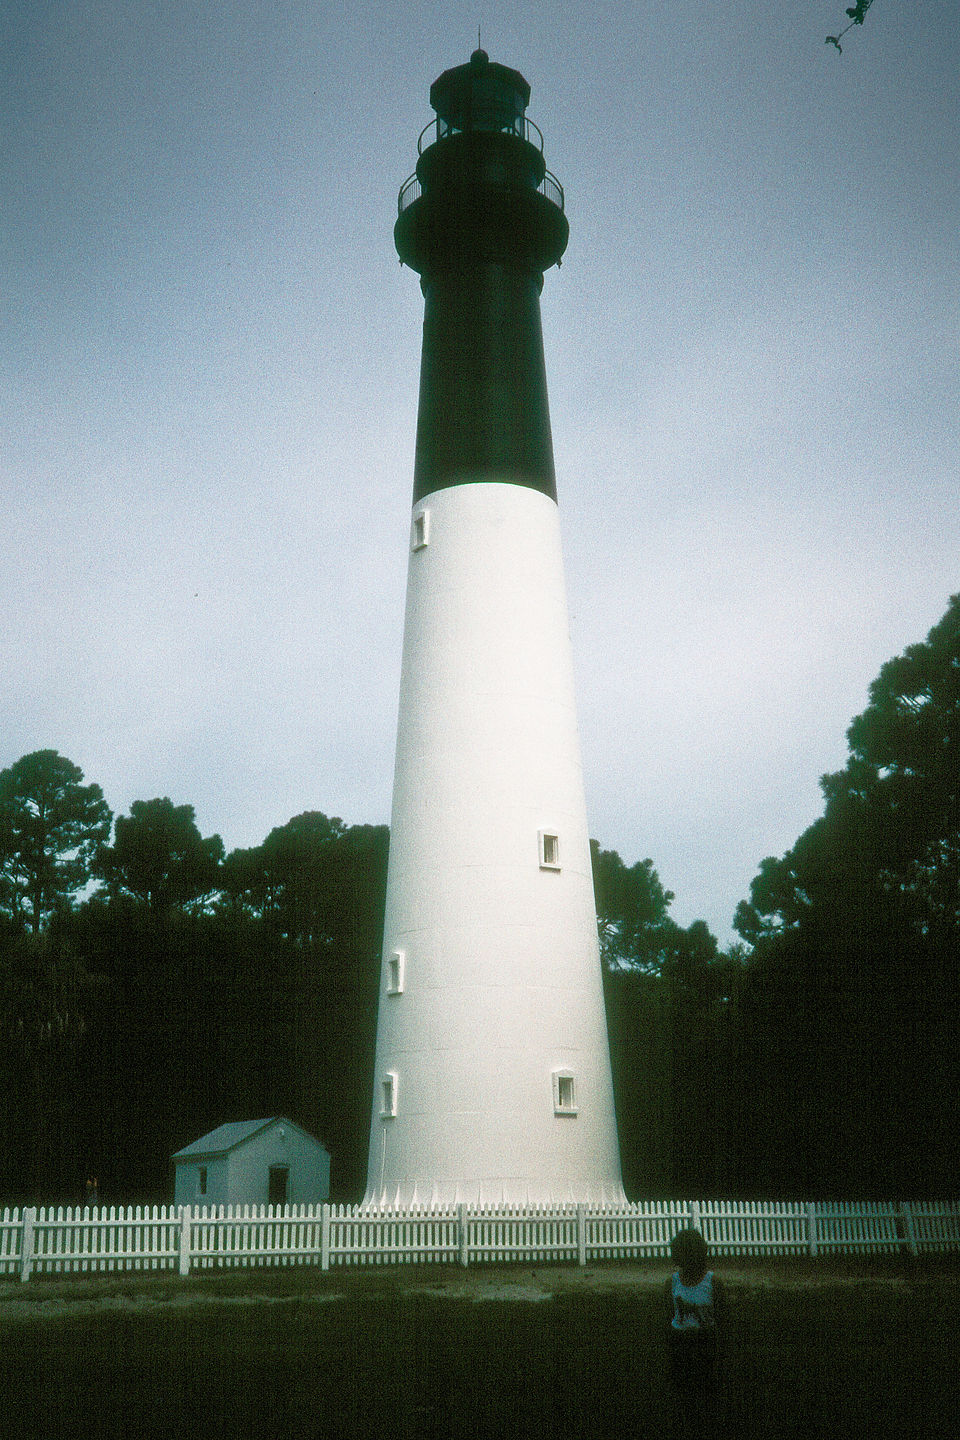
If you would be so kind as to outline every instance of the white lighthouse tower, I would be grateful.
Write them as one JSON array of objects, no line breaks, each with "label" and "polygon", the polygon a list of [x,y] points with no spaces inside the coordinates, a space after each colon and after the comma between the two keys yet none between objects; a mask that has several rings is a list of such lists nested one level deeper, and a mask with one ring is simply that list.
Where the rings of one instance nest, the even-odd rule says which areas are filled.
[{"label": "white lighthouse tower", "polygon": [[366,1204],[383,1206],[441,1203],[619,1202],[623,1201],[576,715],[539,307],[544,270],[560,261],[568,237],[561,186],[545,168],[540,131],[524,116],[530,89],[523,77],[476,51],[468,64],[441,74],[429,93],[437,118],[421,135],[418,169],[401,190],[395,240],[402,261],[420,273],[425,309],[414,493]]}]

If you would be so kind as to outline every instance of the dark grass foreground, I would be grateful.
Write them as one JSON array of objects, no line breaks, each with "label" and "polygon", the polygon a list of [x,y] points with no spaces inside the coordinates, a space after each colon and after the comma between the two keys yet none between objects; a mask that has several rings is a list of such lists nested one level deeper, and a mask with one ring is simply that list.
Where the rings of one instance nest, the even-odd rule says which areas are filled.
[{"label": "dark grass foreground", "polygon": [[[542,1436],[557,1440],[670,1436],[677,1433],[665,1384],[660,1289],[665,1267],[639,1267],[609,1284],[598,1266],[594,1290],[562,1273],[502,1271],[499,1286],[483,1273],[482,1299],[464,1293],[462,1274],[444,1270],[427,1277],[283,1273],[199,1278],[186,1284],[163,1280],[30,1285],[27,1299],[11,1285],[0,1292],[0,1434],[45,1437],[304,1437],[388,1437],[392,1440]],[[731,1305],[726,1373],[715,1433],[738,1437],[887,1437],[908,1440],[949,1435],[960,1404],[957,1345],[960,1334],[960,1277],[954,1264],[833,1271],[756,1266],[726,1276]]]}]

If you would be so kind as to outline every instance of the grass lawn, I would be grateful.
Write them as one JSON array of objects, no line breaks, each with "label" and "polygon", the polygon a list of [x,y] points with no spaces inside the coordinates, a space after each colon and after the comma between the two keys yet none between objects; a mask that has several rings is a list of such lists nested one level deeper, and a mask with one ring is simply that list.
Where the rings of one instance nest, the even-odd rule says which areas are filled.
[{"label": "grass lawn", "polygon": [[[60,1437],[328,1437],[431,1440],[435,1437],[548,1437],[552,1440],[671,1436],[671,1406],[663,1375],[662,1261],[627,1266],[478,1268],[420,1267],[371,1272],[298,1270],[222,1272],[181,1280],[162,1276],[0,1282],[0,1434]],[[718,1433],[735,1437],[889,1437],[903,1440],[948,1436],[960,1404],[960,1265],[952,1258],[921,1260],[717,1262],[728,1286],[730,1318]]]}]

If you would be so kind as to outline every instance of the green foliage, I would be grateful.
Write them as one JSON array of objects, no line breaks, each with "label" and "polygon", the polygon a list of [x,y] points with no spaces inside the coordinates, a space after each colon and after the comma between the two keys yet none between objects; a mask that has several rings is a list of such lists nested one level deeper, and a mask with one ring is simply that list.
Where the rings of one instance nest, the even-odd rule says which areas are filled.
[{"label": "green foliage", "polygon": [[273,1043],[285,1047],[283,1083],[292,1093],[286,1112],[324,1139],[334,1155],[334,1184],[340,1198],[357,1198],[364,1184],[376,1030],[377,999],[386,884],[388,829],[384,826],[346,826],[341,819],[307,811],[271,831],[261,846],[230,853],[222,870],[223,914],[244,935],[253,955],[267,951],[273,976],[271,992],[277,1024]]},{"label": "green foliage", "polygon": [[907,922],[923,934],[934,928],[960,927],[960,622],[960,595],[952,596],[943,619],[931,629],[925,642],[911,647],[884,665],[870,689],[870,705],[847,730],[851,756],[846,772],[823,779],[828,804],[858,806],[857,817],[869,825],[882,889],[896,899]]},{"label": "green foliage", "polygon": [[0,774],[0,912],[19,924],[27,924],[36,935],[54,912],[69,907],[74,894],[90,880],[97,850],[109,834],[111,814],[99,785],[82,785],[83,771],[53,750],[42,750],[26,755]]},{"label": "green foliage", "polygon": [[[956,1030],[960,1017],[957,957],[960,947],[960,596],[953,596],[943,618],[923,641],[885,664],[870,688],[868,707],[848,727],[849,758],[843,770],[823,777],[824,812],[782,858],[765,858],[734,923],[753,950],[740,1002],[741,1039],[756,1052],[756,1082],[761,1093],[782,1095],[782,1112],[765,1118],[766,1149],[803,1150],[810,1174],[836,1193],[938,1193],[950,1186],[954,1160],[951,1137],[960,1124]],[[758,1152],[751,1163],[761,1169],[767,1160]],[[777,1048],[777,1061],[768,1059],[771,1041]]]},{"label": "green foliage", "polygon": [[782,859],[766,858],[751,886],[751,898],[738,907],[734,927],[754,947],[800,929],[876,921],[945,943],[960,930],[960,595],[952,597],[942,620],[932,628],[925,642],[886,663],[869,689],[869,707],[852,721],[847,733],[850,755],[845,770],[822,777],[825,811]]},{"label": "green foliage", "polygon": [[352,954],[379,952],[385,884],[388,832],[386,827],[348,826],[338,817],[330,818],[319,812],[304,812],[271,832],[260,847],[231,852],[224,865],[221,883],[226,905],[237,914],[260,920],[297,946],[317,945],[335,954],[345,949]]},{"label": "green foliage", "polygon": [[590,841],[601,953],[605,966],[610,969],[630,969],[648,973],[658,973],[661,966],[665,929],[668,925],[668,911],[674,895],[663,888],[653,863],[649,858],[626,867],[617,851],[603,851],[596,841]]},{"label": "green foliage", "polygon": [[38,935],[10,926],[0,932],[0,1108],[0,1183],[3,1200],[59,1198],[66,1192],[72,1201],[82,1194],[90,1106],[95,1103],[90,1065],[100,1014],[110,987],[104,977],[92,974],[74,948],[56,930],[56,922]]},{"label": "green foliage", "polygon": [[[353,826],[311,811],[274,830],[259,847],[224,858],[220,838],[200,836],[191,805],[175,806],[167,798],[133,802],[109,845],[110,817],[97,786],[82,787],[80,770],[52,752],[38,752],[4,771],[0,811],[3,899],[0,915],[0,1076],[0,1197],[76,1203],[89,1173],[99,1175],[102,1195],[125,1200],[165,1198],[171,1152],[230,1117],[285,1113],[325,1141],[334,1156],[334,1197],[356,1199],[364,1183],[388,846],[387,827]],[[43,858],[42,933],[30,933],[36,890],[28,882],[35,856]],[[80,905],[69,905],[70,894],[94,875],[107,883]]]},{"label": "green foliage", "polygon": [[272,830],[262,845],[254,849],[231,852],[225,869],[224,887],[234,904],[247,914],[269,921],[281,934],[302,944],[321,939],[329,933],[330,908],[335,902],[328,883],[330,864],[337,844],[347,829],[338,817],[329,818],[319,812],[305,812],[281,826]]},{"label": "green foliage", "polygon": [[102,979],[91,975],[64,944],[48,934],[37,936],[27,933],[7,934],[0,942],[0,1034],[8,1055],[15,1054],[21,1064],[31,1057],[51,1055],[59,1045],[80,1043],[88,1028],[90,1004],[96,991],[102,987]]},{"label": "green foliage", "polygon": [[664,888],[650,858],[627,867],[615,851],[603,851],[595,841],[590,841],[602,962],[607,970],[662,979],[672,985],[697,990],[708,988],[707,969],[718,965],[720,955],[717,941],[703,921],[695,921],[685,930],[668,915],[675,894]]},{"label": "green foliage", "polygon": [[195,821],[194,810],[190,805],[174,806],[167,797],[146,801],[133,801],[129,817],[116,817],[114,847],[103,847],[97,859],[97,873],[119,892],[136,897],[158,915],[172,909],[202,909],[218,887],[225,847],[218,835],[202,838]]},{"label": "green foliage", "polygon": [[723,1068],[724,1036],[731,995],[743,967],[742,956],[721,956],[717,941],[702,920],[683,928],[668,915],[673,893],[663,887],[651,859],[626,867],[618,854],[591,843],[604,981],[605,1000],[624,1183],[628,1194],[650,1197],[681,1193],[726,1193],[731,1187],[719,1155],[722,1127],[717,1108],[722,1089],[712,1079]]}]

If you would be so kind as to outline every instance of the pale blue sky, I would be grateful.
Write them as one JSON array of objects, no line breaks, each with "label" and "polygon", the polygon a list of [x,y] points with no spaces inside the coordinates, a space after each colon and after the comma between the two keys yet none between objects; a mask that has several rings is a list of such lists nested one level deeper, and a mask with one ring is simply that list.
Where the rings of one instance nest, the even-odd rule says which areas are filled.
[{"label": "pale blue sky", "polygon": [[926,634],[958,587],[960,11],[937,0],[878,0],[839,56],[823,39],[843,24],[844,0],[771,3],[392,3],[24,1],[2,6],[0,213],[1,616],[0,769],[27,751],[51,745],[82,766],[118,813],[155,794],[195,806],[202,831],[248,846],[304,808],[377,824],[389,816],[417,394],[421,293],[391,247],[397,188],[413,167],[432,80],[476,46],[526,74],[550,167],[565,184],[572,239],[561,270],[547,274],[543,312],[591,832],[628,862],[652,856],[682,924],[703,916],[722,939],[763,855],[783,852],[820,811],[819,775],[844,763],[846,728],[883,661]]}]

